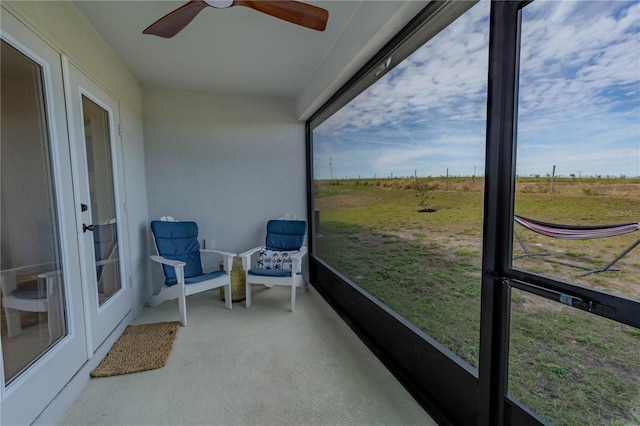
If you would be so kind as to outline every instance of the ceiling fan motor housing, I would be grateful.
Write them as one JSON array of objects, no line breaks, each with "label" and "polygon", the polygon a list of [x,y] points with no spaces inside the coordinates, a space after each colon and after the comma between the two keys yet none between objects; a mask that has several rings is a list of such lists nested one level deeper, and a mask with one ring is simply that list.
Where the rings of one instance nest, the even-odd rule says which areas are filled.
[{"label": "ceiling fan motor housing", "polygon": [[233,3],[233,0],[204,0],[208,5],[213,7],[216,8],[226,8],[230,7]]}]

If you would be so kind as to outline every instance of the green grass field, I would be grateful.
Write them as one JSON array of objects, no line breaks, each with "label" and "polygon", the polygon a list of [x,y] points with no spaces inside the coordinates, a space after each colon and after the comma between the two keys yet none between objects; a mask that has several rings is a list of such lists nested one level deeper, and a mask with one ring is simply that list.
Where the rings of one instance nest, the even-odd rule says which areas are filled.
[{"label": "green grass field", "polygon": [[[433,337],[474,367],[478,365],[483,198],[482,178],[425,178],[429,205],[435,212],[423,212],[413,179],[316,181],[315,207],[320,210],[320,235],[316,240],[316,253],[352,281]],[[509,393],[552,424],[621,425],[640,423],[640,331],[514,289],[512,300],[510,352]],[[577,225],[640,222],[640,179],[557,179],[552,187],[546,178],[518,179],[515,214],[550,222]],[[550,263],[534,258],[514,259],[515,267],[600,289],[640,300],[640,247],[616,264],[618,270],[577,278],[578,269]],[[516,231],[529,249],[550,253],[553,258],[582,265],[602,266],[640,237],[637,232],[617,237],[592,240],[568,241],[543,237],[516,226]],[[523,253],[519,245],[514,242],[514,257]]]}]

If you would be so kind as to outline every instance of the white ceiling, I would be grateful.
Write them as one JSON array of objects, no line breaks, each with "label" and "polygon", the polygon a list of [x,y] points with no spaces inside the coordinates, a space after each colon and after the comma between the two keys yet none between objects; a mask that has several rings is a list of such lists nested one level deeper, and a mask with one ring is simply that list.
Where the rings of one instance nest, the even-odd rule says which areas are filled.
[{"label": "white ceiling", "polygon": [[305,119],[313,112],[414,16],[426,5],[427,1],[391,1],[369,0],[331,1],[307,1],[330,11],[326,31],[319,32],[286,22],[245,7],[233,7],[225,9],[205,8],[182,32],[170,39],[141,34],[144,29],[159,18],[186,3],[186,1],[75,1],[75,4],[143,85],[157,85],[219,92],[283,97],[295,99],[297,118]]}]

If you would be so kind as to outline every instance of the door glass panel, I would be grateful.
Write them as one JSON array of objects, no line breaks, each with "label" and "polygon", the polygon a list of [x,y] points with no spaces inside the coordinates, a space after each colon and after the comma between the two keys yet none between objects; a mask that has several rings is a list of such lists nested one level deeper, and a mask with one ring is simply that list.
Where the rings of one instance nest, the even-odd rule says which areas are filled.
[{"label": "door glass panel", "polygon": [[627,1],[599,2],[534,2],[523,8],[517,122],[517,177],[515,199],[516,217],[512,265],[516,268],[640,300],[640,203],[640,43],[640,3]]},{"label": "door glass panel", "polygon": [[525,405],[550,424],[559,425],[630,425],[640,423],[640,330],[513,288],[512,293],[508,394]]},{"label": "door glass panel", "polygon": [[89,186],[96,266],[95,270],[99,304],[103,303],[121,288],[119,269],[118,242],[112,161],[111,148],[109,114],[105,109],[83,95],[82,102],[88,178]]},{"label": "door glass panel", "polygon": [[0,280],[2,293],[1,332],[5,382],[9,383],[44,353],[58,340],[67,334],[65,315],[64,280],[61,271],[60,243],[46,114],[44,103],[42,71],[39,66],[3,41],[1,48],[1,140],[0,147],[1,195],[0,212],[1,267]]}]

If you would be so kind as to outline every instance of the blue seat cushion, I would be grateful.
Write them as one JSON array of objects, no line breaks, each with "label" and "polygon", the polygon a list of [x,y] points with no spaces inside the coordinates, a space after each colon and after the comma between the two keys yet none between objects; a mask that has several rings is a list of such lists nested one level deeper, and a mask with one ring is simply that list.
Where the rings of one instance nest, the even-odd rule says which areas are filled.
[{"label": "blue seat cushion", "polygon": [[[185,285],[193,284],[223,276],[227,274],[225,270],[219,270],[221,271],[216,271],[209,273],[191,277],[185,278]],[[177,284],[177,280],[173,279],[172,281],[167,281],[164,283],[168,286],[171,286]]]},{"label": "blue seat cushion", "polygon": [[267,223],[266,250],[283,251],[299,250],[303,244],[306,231],[306,221],[290,220],[271,220]]},{"label": "blue seat cushion", "polygon": [[11,292],[11,295],[17,298],[36,300],[41,299],[46,299],[47,295],[45,290],[42,288],[40,289],[36,286],[28,286],[30,287],[19,288]]},{"label": "blue seat cushion", "polygon": [[[200,254],[200,245],[197,238],[198,234],[198,227],[196,223],[191,221],[179,222],[151,221],[151,227],[159,255],[168,259],[181,261],[185,263],[184,270],[185,279],[193,277],[201,276],[203,272]],[[162,265],[165,276],[165,284],[171,285],[176,283],[176,277],[174,268],[166,265]]]},{"label": "blue seat cushion", "polygon": [[253,268],[248,271],[248,274],[261,276],[282,277],[291,277],[291,270],[273,269]]}]

